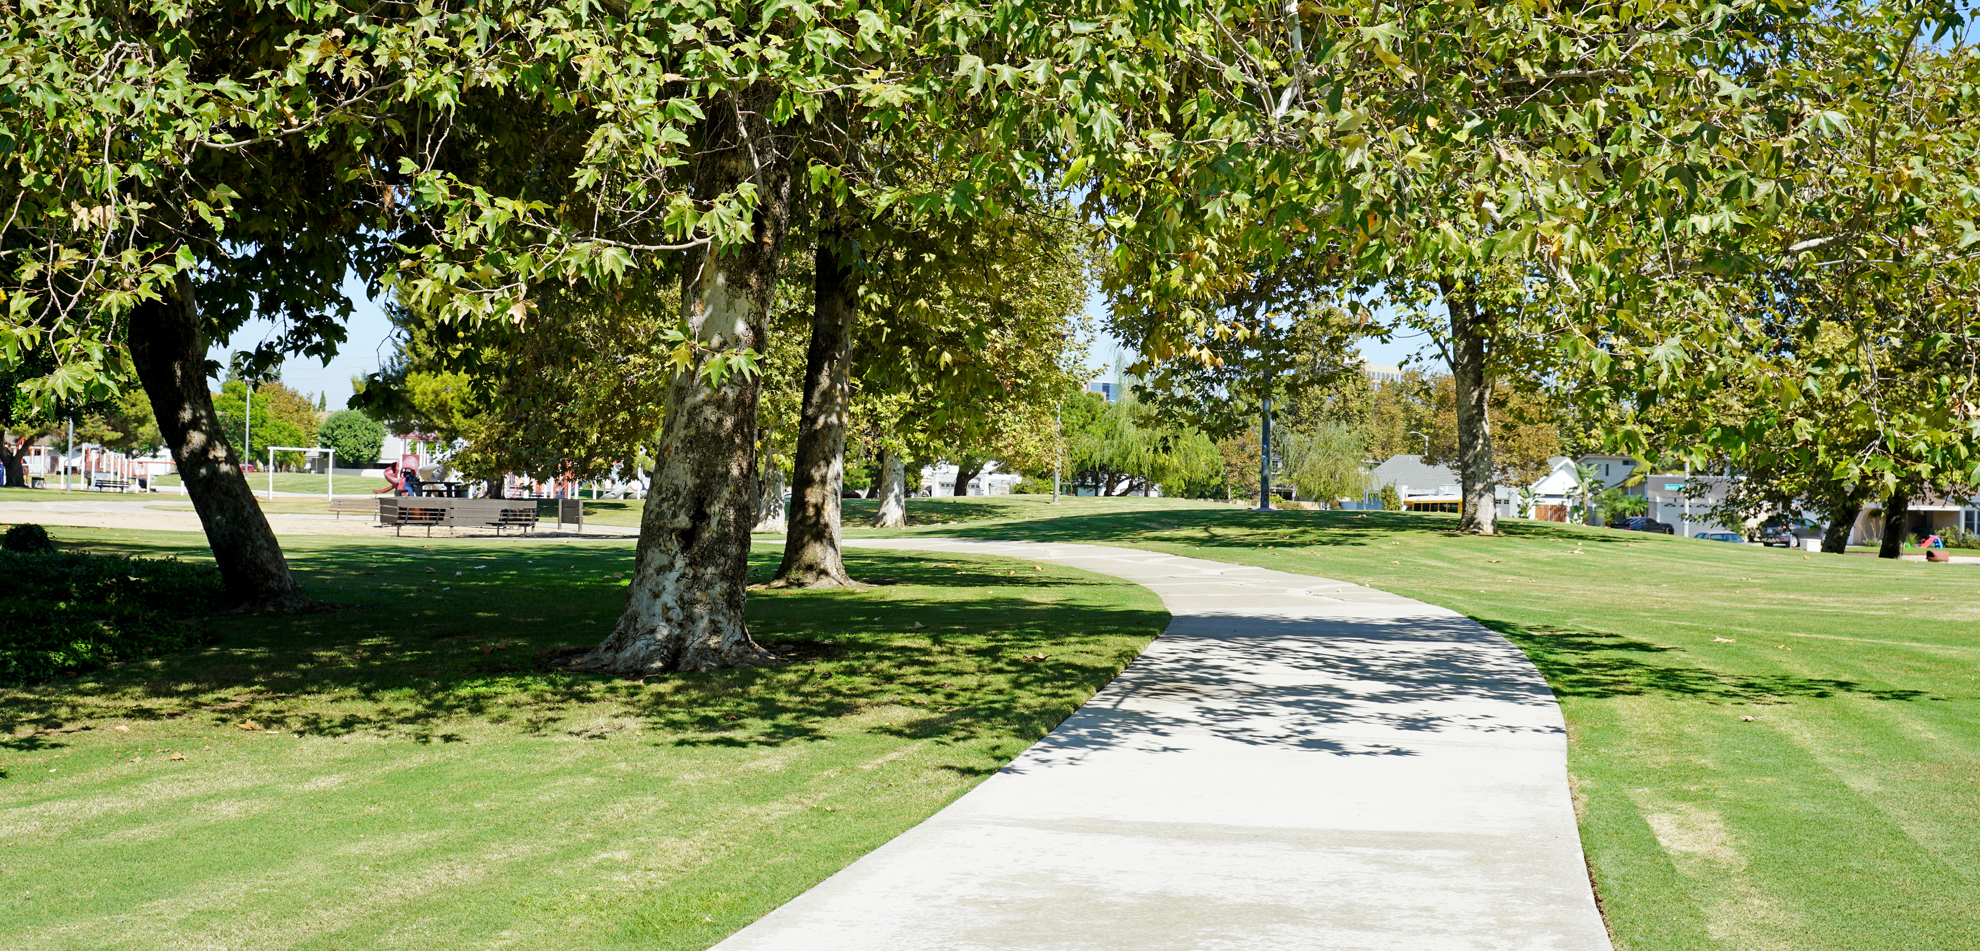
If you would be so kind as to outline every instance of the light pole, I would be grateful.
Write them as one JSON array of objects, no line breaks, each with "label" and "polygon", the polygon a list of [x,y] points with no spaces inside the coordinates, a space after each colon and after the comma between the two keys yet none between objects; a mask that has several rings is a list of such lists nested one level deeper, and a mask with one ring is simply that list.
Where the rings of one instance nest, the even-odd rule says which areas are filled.
[{"label": "light pole", "polygon": [[1055,415],[1055,450],[1053,492],[1051,503],[1055,504],[1059,501],[1060,493],[1060,480],[1063,451],[1063,434],[1062,407]]},{"label": "light pole", "polygon": [[1417,435],[1423,439],[1424,444],[1422,456],[1427,457],[1429,440],[1427,435],[1423,433],[1415,431],[1408,431],[1412,435]]},{"label": "light pole", "polygon": [[1272,452],[1270,447],[1271,427],[1271,399],[1268,394],[1261,399],[1261,436],[1260,503],[1256,511],[1265,512],[1273,511],[1271,503],[1272,484],[1271,473]]}]

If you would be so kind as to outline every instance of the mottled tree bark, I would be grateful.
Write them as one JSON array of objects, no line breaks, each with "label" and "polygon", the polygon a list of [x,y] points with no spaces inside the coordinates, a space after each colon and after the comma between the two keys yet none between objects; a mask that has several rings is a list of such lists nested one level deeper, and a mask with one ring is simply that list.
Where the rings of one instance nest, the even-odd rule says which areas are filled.
[{"label": "mottled tree bark", "polygon": [[814,270],[814,307],[794,459],[791,512],[784,556],[774,582],[791,587],[838,587],[852,584],[843,563],[841,545],[844,458],[850,397],[849,371],[852,328],[857,308],[858,267],[857,250],[839,226],[829,223],[818,236]]},{"label": "mottled tree bark", "polygon": [[878,510],[872,525],[879,528],[897,528],[906,526],[906,511],[905,462],[899,454],[890,451],[884,453]]},{"label": "mottled tree bark", "polygon": [[[576,663],[579,668],[630,675],[754,665],[773,659],[749,635],[744,616],[749,552],[756,511],[756,415],[760,378],[735,372],[716,385],[702,374],[703,356],[671,381],[626,607],[608,638]],[[750,236],[734,245],[690,253],[683,276],[682,305],[688,327],[702,346],[718,350],[766,350],[767,319],[792,199],[792,178],[787,156],[777,153],[776,131],[765,122],[776,92],[765,85],[734,94],[744,101],[717,100],[704,103],[694,189],[698,197],[713,198],[750,181],[759,186]]]},{"label": "mottled tree bark", "polygon": [[766,469],[759,464],[757,479],[757,516],[753,531],[779,533],[787,532],[786,504],[784,499],[785,481],[781,470],[773,467]]},{"label": "mottled tree bark", "polygon": [[151,403],[159,428],[205,531],[230,600],[238,611],[293,612],[315,607],[290,573],[284,554],[246,480],[236,454],[222,434],[207,384],[207,345],[189,277],[181,276],[169,298],[141,302],[131,311],[128,340],[135,371]]},{"label": "mottled tree bark", "polygon": [[986,464],[985,460],[965,458],[958,460],[956,478],[952,494],[956,497],[967,497],[969,485],[982,471]]},{"label": "mottled tree bark", "polygon": [[1886,503],[1883,514],[1884,528],[1879,554],[1880,558],[1895,559],[1900,557],[1907,518],[1909,499],[1909,489],[1901,485],[1891,494]]},{"label": "mottled tree bark", "polygon": [[1462,510],[1459,532],[1482,535],[1496,535],[1495,467],[1489,413],[1491,382],[1487,371],[1485,332],[1492,318],[1488,310],[1475,298],[1476,282],[1466,281],[1461,284],[1446,279],[1440,283],[1450,320],[1450,360],[1455,388],[1459,473],[1461,484]]}]

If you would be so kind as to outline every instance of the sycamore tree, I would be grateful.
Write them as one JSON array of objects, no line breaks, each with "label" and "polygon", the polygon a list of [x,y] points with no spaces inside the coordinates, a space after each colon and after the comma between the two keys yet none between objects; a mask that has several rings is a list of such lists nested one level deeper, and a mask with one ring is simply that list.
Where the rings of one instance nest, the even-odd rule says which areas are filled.
[{"label": "sycamore tree", "polygon": [[[905,207],[886,217],[869,212],[860,228],[820,232],[818,248],[815,281],[812,322],[796,448],[792,503],[784,556],[775,584],[814,587],[849,584],[839,545],[845,450],[856,417],[898,413],[881,439],[881,498],[905,500],[904,473],[907,455],[946,455],[977,471],[992,451],[1011,468],[1045,455],[1038,446],[1052,433],[1051,397],[1084,369],[1072,329],[1090,281],[1087,237],[1062,203],[1027,199],[1000,213],[916,215]],[[882,506],[883,521],[905,516],[892,503]]]},{"label": "sycamore tree", "polygon": [[[1359,286],[1431,288],[1443,305],[1464,431],[1459,454],[1468,499],[1490,499],[1493,474],[1489,424],[1495,347],[1547,351],[1562,363],[1598,361],[1582,331],[1612,315],[1618,301],[1703,294],[1698,282],[1672,279],[1652,264],[1646,233],[1697,233],[1717,226],[1717,212],[1735,199],[1766,215],[1778,193],[1765,165],[1766,146],[1791,133],[1791,117],[1750,94],[1747,56],[1760,26],[1804,14],[1758,4],[1703,2],[1651,6],[1373,3],[1257,10],[1249,21],[1219,23],[1218,40],[1184,52],[1201,73],[1178,75],[1178,84],[1203,83],[1196,109],[1128,109],[1123,137],[1135,143],[1092,172],[1091,203],[1109,224],[1117,256],[1108,289],[1153,311],[1141,348],[1150,361],[1177,359],[1213,364],[1222,320],[1215,306],[1263,261],[1338,248],[1341,272]],[[1489,504],[1467,505],[1467,531],[1493,532]],[[1164,214],[1186,204],[1200,215]]]},{"label": "sycamore tree", "polygon": [[[968,470],[994,457],[1008,470],[1048,470],[1063,454],[1065,442],[1057,408],[1083,387],[1089,372],[1079,323],[1091,273],[1085,234],[1047,207],[987,221],[944,257],[897,244],[870,283],[874,315],[853,351],[855,386],[852,414],[866,444],[882,458],[877,526],[904,525],[907,462],[948,458]],[[962,471],[958,482],[964,486],[975,471]]]},{"label": "sycamore tree", "polygon": [[1838,551],[1859,511],[1876,502],[1899,523],[1910,498],[1980,482],[1980,417],[1975,414],[1980,325],[1973,302],[1980,270],[1980,175],[1972,160],[1980,135],[1980,72],[1965,3],[1844,3],[1815,18],[1782,25],[1773,42],[1753,48],[1753,98],[1786,118],[1787,131],[1756,154],[1775,189],[1737,204],[1693,233],[1660,237],[1672,278],[1711,287],[1719,306],[1676,306],[1653,297],[1640,300],[1578,335],[1591,364],[1604,370],[1584,387],[1615,409],[1621,443],[1633,451],[1674,453],[1702,468],[1746,476],[1736,508],[1811,509],[1832,520],[1825,547]]}]

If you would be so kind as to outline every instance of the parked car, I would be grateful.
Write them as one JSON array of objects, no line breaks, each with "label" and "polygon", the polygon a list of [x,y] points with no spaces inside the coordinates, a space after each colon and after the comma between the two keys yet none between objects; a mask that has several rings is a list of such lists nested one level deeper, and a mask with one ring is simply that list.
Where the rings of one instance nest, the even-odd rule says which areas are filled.
[{"label": "parked car", "polygon": [[1738,544],[1748,544],[1747,540],[1737,532],[1707,532],[1696,534],[1695,538],[1711,541]]},{"label": "parked car", "polygon": [[1761,525],[1758,534],[1759,543],[1768,547],[1799,548],[1804,539],[1818,539],[1824,534],[1824,526],[1811,520],[1797,518],[1793,519],[1771,519]]},{"label": "parked car", "polygon": [[1634,531],[1658,533],[1669,535],[1674,534],[1674,528],[1669,524],[1644,516],[1630,516],[1612,524],[1611,527]]}]

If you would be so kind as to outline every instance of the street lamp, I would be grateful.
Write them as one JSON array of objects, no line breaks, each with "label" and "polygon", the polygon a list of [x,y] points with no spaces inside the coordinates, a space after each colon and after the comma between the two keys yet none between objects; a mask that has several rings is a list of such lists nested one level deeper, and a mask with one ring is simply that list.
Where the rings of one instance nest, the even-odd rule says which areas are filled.
[{"label": "street lamp", "polygon": [[1429,439],[1427,435],[1423,433],[1415,431],[1408,431],[1412,435],[1417,435],[1423,439],[1424,443],[1423,451],[1422,455],[1427,457],[1428,451]]}]

